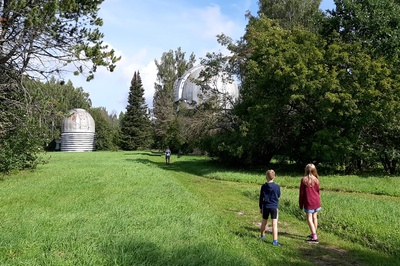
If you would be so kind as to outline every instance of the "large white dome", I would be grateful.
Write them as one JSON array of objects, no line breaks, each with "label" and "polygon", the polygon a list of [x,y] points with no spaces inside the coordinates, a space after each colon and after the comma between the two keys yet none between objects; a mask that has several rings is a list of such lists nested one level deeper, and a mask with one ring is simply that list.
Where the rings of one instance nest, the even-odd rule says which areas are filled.
[{"label": "large white dome", "polygon": [[[174,98],[175,102],[183,102],[188,104],[189,106],[199,104],[201,101],[202,97],[205,97],[201,89],[201,87],[194,83],[192,79],[198,79],[201,71],[205,68],[203,67],[205,66],[199,65],[194,67],[189,70],[180,78],[175,82],[174,94]],[[209,86],[214,89],[219,90],[217,91],[223,95],[232,97],[233,99],[237,99],[239,94],[238,86],[236,82],[232,81],[231,82],[223,81],[222,77],[216,75],[210,82]]]}]

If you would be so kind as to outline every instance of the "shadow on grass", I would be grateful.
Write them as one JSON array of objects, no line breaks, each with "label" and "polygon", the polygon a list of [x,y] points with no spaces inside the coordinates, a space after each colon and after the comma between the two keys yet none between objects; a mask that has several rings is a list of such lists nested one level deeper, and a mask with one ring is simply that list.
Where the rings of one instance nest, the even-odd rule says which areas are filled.
[{"label": "shadow on grass", "polygon": [[[255,226],[254,227],[246,226],[244,228],[244,232],[243,230],[234,232],[237,236],[243,237],[247,237],[251,238],[255,236],[255,234],[258,238],[260,232],[260,228]],[[303,235],[294,234],[283,231],[279,231],[279,236],[283,236],[287,238],[303,240],[305,239],[305,236]],[[266,229],[267,234],[271,235],[272,233],[272,228],[268,227]]]},{"label": "shadow on grass", "polygon": [[[165,160],[158,162],[153,161],[149,159],[137,158],[128,158],[127,161],[134,161],[143,164],[151,164],[168,171],[182,172],[203,177],[212,173],[217,172],[243,172],[243,170],[237,169],[227,168],[215,161],[211,161],[204,159],[205,160],[187,161],[173,161],[169,164],[165,164]],[[150,155],[146,153],[142,155],[154,156],[156,155]],[[209,176],[206,178],[210,178]]]},{"label": "shadow on grass", "polygon": [[105,247],[106,261],[109,263],[106,265],[250,265],[246,259],[238,254],[233,254],[233,252],[220,249],[216,246],[211,245],[208,243],[202,243],[195,245],[188,244],[178,248],[172,243],[167,243],[171,248],[170,250],[151,242],[131,240],[127,242],[112,244],[112,247]]},{"label": "shadow on grass", "polygon": [[[234,171],[252,173],[264,173],[266,169],[273,169],[281,175],[292,176],[296,177],[296,178],[304,172],[304,168],[305,166],[294,163],[281,163],[273,161],[270,162],[266,165],[259,166],[231,165],[227,166],[216,161],[205,160],[201,162],[197,161],[191,163],[203,163],[222,169],[229,169],[229,171]],[[382,169],[379,168],[370,170],[360,171],[356,173],[348,173],[342,170],[338,170],[331,167],[330,166],[318,165],[318,170],[319,174],[326,175],[356,175],[362,178],[378,178],[393,177],[400,176],[400,173],[394,175],[390,175]],[[125,153],[124,155],[129,155],[133,156],[137,155],[146,156],[164,156],[164,151],[144,151],[140,152]],[[174,155],[178,158],[185,156],[191,156],[189,155]]]},{"label": "shadow on grass", "polygon": [[[263,175],[267,169],[273,169],[281,175],[292,176],[297,179],[303,172],[305,170],[294,164],[286,164],[272,163],[258,167],[254,167],[234,166],[228,166],[218,161],[207,158],[190,161],[186,160],[179,160],[179,158],[186,157],[190,157],[190,155],[183,155],[179,157],[175,155],[171,157],[171,163],[168,165],[165,164],[165,160],[163,157],[162,161],[155,161],[151,159],[144,159],[143,156],[158,157],[156,156],[162,157],[164,156],[163,152],[137,152],[133,153],[126,153],[125,155],[133,156],[126,160],[136,161],[145,164],[151,163],[163,169],[166,169],[174,171],[178,171],[200,176],[205,176],[215,172],[231,172],[254,174],[259,175]],[[135,155],[139,155],[143,158],[134,158]],[[207,176],[208,179],[213,177]]]},{"label": "shadow on grass", "polygon": [[165,154],[162,152],[151,151],[149,152],[133,152],[129,153],[129,152],[124,153],[124,155],[131,156],[132,156],[161,156]]}]

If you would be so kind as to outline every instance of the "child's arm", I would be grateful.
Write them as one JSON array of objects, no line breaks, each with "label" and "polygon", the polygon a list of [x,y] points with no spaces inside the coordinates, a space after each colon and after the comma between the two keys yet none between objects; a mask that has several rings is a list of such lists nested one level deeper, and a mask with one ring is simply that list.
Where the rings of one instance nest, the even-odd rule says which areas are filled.
[{"label": "child's arm", "polygon": [[263,196],[262,187],[260,190],[259,201],[259,205],[260,213],[262,213],[263,203],[263,199],[264,201]]},{"label": "child's arm", "polygon": [[305,189],[302,183],[300,184],[299,199],[299,208],[302,209],[303,209],[304,205],[304,195],[305,191],[304,191]]}]

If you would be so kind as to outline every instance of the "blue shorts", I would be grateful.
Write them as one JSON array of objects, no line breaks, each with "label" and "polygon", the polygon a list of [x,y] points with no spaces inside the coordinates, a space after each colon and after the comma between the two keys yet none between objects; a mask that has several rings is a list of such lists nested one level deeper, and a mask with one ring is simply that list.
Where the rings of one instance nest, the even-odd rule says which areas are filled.
[{"label": "blue shorts", "polygon": [[307,213],[314,213],[318,212],[323,208],[321,207],[320,207],[316,209],[310,209],[312,210],[306,209],[304,209],[304,212]]},{"label": "blue shorts", "polygon": [[271,219],[278,219],[278,209],[276,208],[263,208],[262,213],[262,218],[264,219],[268,219],[269,215],[271,216]]}]

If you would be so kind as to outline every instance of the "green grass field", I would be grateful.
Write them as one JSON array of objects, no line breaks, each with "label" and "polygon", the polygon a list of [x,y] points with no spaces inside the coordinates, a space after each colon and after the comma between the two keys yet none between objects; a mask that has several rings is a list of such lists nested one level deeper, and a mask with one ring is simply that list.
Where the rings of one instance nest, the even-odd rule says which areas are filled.
[{"label": "green grass field", "polygon": [[323,209],[319,217],[319,235],[320,243],[316,245],[305,243],[305,236],[309,233],[304,214],[297,207],[298,187],[302,173],[293,176],[277,174],[276,182],[282,186],[279,222],[279,240],[284,247],[273,247],[271,235],[267,234],[268,242],[259,241],[259,230],[258,195],[261,183],[265,182],[264,171],[257,173],[230,170],[220,167],[206,158],[194,156],[172,157],[170,165],[166,165],[163,157],[159,153],[145,152],[116,152],[62,153],[46,153],[50,161],[36,170],[3,177],[0,182],[0,265],[302,265],[399,265],[400,245],[400,177],[321,176],[321,193]]}]

